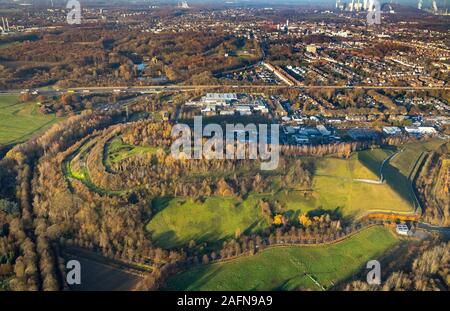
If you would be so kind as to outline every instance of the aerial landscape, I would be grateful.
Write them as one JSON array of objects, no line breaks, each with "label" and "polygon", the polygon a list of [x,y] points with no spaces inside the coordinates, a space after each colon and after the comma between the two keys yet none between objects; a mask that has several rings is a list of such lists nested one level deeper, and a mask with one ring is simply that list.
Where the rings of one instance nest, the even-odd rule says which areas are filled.
[{"label": "aerial landscape", "polygon": [[[208,291],[270,292],[289,291],[450,291],[450,3],[440,0],[410,0],[235,1],[0,0],[0,292],[31,291],[162,291],[175,292]],[[263,298],[248,305],[268,303]]]}]

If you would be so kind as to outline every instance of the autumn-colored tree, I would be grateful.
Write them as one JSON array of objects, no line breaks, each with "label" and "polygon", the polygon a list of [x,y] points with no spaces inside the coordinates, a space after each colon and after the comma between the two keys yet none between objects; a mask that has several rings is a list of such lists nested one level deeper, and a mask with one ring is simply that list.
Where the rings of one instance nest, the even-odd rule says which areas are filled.
[{"label": "autumn-colored tree", "polygon": [[283,216],[279,214],[275,216],[273,222],[274,225],[278,226],[283,224]]},{"label": "autumn-colored tree", "polygon": [[310,218],[305,214],[303,214],[299,216],[299,221],[302,226],[307,227],[311,226],[312,222]]},{"label": "autumn-colored tree", "polygon": [[28,102],[32,100],[32,95],[28,93],[24,93],[19,96],[19,100],[22,102]]},{"label": "autumn-colored tree", "polygon": [[234,194],[233,190],[223,178],[221,179],[220,179],[217,185],[217,191],[219,195],[224,196],[230,196]]},{"label": "autumn-colored tree", "polygon": [[208,255],[204,254],[206,255],[203,255],[202,259],[202,263],[206,265],[207,264],[209,263],[209,259]]},{"label": "autumn-colored tree", "polygon": [[241,232],[240,228],[237,228],[235,231],[235,238],[237,239],[241,236]]}]

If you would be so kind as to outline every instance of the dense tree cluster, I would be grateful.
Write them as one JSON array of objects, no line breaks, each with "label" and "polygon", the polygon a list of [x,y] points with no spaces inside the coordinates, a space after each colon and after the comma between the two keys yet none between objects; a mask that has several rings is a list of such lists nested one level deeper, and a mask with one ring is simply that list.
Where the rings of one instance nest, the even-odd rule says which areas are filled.
[{"label": "dense tree cluster", "polygon": [[345,289],[350,291],[359,290],[365,291],[370,290],[403,291],[430,291],[441,290],[448,291],[450,283],[450,276],[449,272],[450,264],[450,243],[442,243],[436,245],[428,246],[421,250],[409,268],[409,272],[400,271],[391,273],[381,285],[372,285],[359,281],[354,281],[347,285]]},{"label": "dense tree cluster", "polygon": [[4,272],[3,276],[10,277],[7,287],[18,290],[57,290],[62,288],[61,276],[63,272],[59,263],[57,242],[51,236],[52,228],[47,222],[46,215],[41,214],[39,203],[34,197],[37,178],[35,174],[35,169],[41,157],[52,157],[97,127],[103,126],[112,120],[114,116],[93,115],[87,113],[71,118],[62,124],[54,126],[41,137],[15,147],[0,162],[0,172],[2,187],[2,197],[10,198],[10,201],[1,201],[2,206],[0,210],[1,244],[6,256],[1,259],[2,268]]},{"label": "dense tree cluster", "polygon": [[[241,67],[259,61],[262,55],[258,44],[254,41],[223,34],[214,34],[206,32],[177,34],[173,33],[157,34],[132,32],[123,30],[119,31],[97,28],[84,29],[66,29],[61,31],[45,32],[33,37],[33,40],[22,40],[20,50],[13,46],[2,49],[1,59],[5,65],[0,65],[0,88],[31,88],[56,84],[60,87],[87,86],[142,84],[156,84],[170,81],[174,82],[187,81],[194,84],[211,83],[215,80],[212,75],[215,72]],[[236,52],[244,48],[254,53],[243,59]],[[145,70],[139,69],[137,65],[145,62]]]},{"label": "dense tree cluster", "polygon": [[449,193],[450,189],[450,144],[448,143],[443,145],[435,152],[428,155],[418,177],[415,182],[421,200],[424,204],[425,210],[424,212],[426,220],[440,225],[447,226],[450,224],[450,197]]}]

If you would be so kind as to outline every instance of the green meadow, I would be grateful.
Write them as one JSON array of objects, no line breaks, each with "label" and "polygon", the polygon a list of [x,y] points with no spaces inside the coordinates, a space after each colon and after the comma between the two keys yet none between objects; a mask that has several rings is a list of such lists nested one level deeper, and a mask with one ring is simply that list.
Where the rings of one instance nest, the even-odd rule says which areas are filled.
[{"label": "green meadow", "polygon": [[0,50],[3,49],[9,48],[15,46],[20,45],[20,42],[10,42],[8,43],[4,43],[0,44]]},{"label": "green meadow", "polygon": [[259,200],[251,195],[248,199],[240,203],[234,198],[212,197],[206,198],[204,202],[195,202],[190,198],[180,198],[161,200],[155,200],[153,208],[162,210],[155,215],[145,228],[152,234],[152,239],[160,246],[168,248],[187,244],[191,239],[197,242],[216,241],[232,237],[234,236],[236,229],[249,233],[267,227],[268,223],[263,219],[258,204]]},{"label": "green meadow", "polygon": [[249,257],[241,257],[228,262],[211,264],[194,268],[176,275],[168,279],[166,288],[170,290],[187,290],[194,291],[203,290],[210,291],[225,290],[240,290],[244,291],[253,290],[294,290],[299,289],[322,290],[327,289],[340,282],[358,276],[369,260],[380,258],[384,253],[400,242],[391,231],[383,227],[372,227],[361,232],[344,241],[330,245],[315,247],[305,247],[299,246],[270,248]]},{"label": "green meadow", "polygon": [[108,167],[112,164],[117,163],[123,160],[131,157],[149,153],[154,155],[159,149],[155,147],[137,146],[126,144],[123,142],[121,138],[115,138],[106,144],[106,152],[105,163]]},{"label": "green meadow", "polygon": [[344,215],[355,216],[363,212],[374,210],[405,212],[411,212],[413,209],[413,203],[409,198],[409,189],[401,189],[405,192],[398,192],[388,183],[378,184],[359,181],[362,180],[379,181],[380,177],[379,173],[381,164],[385,158],[391,155],[391,151],[376,149],[355,154],[349,159],[341,159],[331,158],[319,159],[313,185],[314,207],[318,208],[331,209],[339,207],[342,211]]},{"label": "green meadow", "polygon": [[18,96],[14,95],[0,95],[0,144],[8,145],[22,142],[27,140],[35,134],[43,131],[61,119],[54,116],[56,115],[44,115],[39,113],[37,104],[32,102],[26,103],[19,103]]},{"label": "green meadow", "polygon": [[395,192],[401,195],[403,199],[409,201],[412,206],[418,207],[418,203],[415,198],[412,185],[411,180],[416,174],[422,160],[428,152],[438,149],[446,141],[436,138],[422,142],[411,142],[399,148],[399,152],[390,160],[384,171],[386,182]]}]

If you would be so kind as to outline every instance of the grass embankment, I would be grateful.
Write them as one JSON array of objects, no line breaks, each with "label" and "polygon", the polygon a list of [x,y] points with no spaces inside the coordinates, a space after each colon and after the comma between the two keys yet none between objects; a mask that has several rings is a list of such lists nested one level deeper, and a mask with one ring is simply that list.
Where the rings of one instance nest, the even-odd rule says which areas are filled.
[{"label": "grass embankment", "polygon": [[107,189],[101,188],[93,183],[90,176],[89,169],[86,162],[89,155],[89,153],[96,143],[98,143],[98,137],[94,136],[83,143],[78,150],[66,158],[63,162],[62,167],[63,173],[68,180],[75,179],[80,181],[87,187],[92,191],[98,193],[102,195],[123,195],[127,193],[127,190],[119,191],[114,191]]},{"label": "grass embankment", "polygon": [[403,148],[403,151],[397,156],[390,161],[391,166],[397,168],[400,173],[405,176],[409,176],[415,168],[417,160],[418,160],[423,152],[428,152],[436,150],[446,141],[436,138],[427,141],[421,142],[414,142],[406,144]]},{"label": "grass embankment", "polygon": [[386,166],[384,170],[385,178],[389,186],[402,196],[403,199],[409,201],[412,206],[419,207],[419,203],[417,202],[412,184],[412,180],[416,175],[422,161],[428,152],[435,150],[445,142],[442,140],[438,138],[423,142],[414,142],[405,144],[397,155],[392,158]]},{"label": "grass embankment", "polygon": [[11,42],[5,43],[0,44],[0,50],[16,46],[20,45],[22,43],[15,41]]},{"label": "grass embankment", "polygon": [[18,96],[14,95],[0,95],[0,145],[2,144],[6,145],[24,142],[35,134],[43,131],[58,121],[62,120],[62,118],[57,118],[54,114],[46,115],[39,113],[37,104],[32,102],[26,103],[19,103]]},{"label": "grass embankment", "polygon": [[176,275],[168,279],[167,289],[172,290],[292,290],[300,288],[315,290],[327,289],[339,282],[358,275],[368,261],[379,258],[388,250],[399,242],[396,236],[386,228],[380,227],[371,227],[341,242],[330,245],[314,247],[305,247],[299,246],[270,248],[250,257],[241,257],[232,261],[201,266]]},{"label": "grass embankment", "polygon": [[123,142],[121,138],[116,138],[108,142],[106,146],[105,164],[108,168],[113,164],[118,163],[125,159],[135,156],[146,154],[155,154],[159,149],[155,147],[137,146],[126,144]]},{"label": "grass embankment", "polygon": [[[124,189],[119,191],[115,191],[108,189],[104,189],[94,184],[91,179],[89,169],[86,163],[92,148],[99,143],[99,137],[92,137],[80,146],[80,148],[70,156],[66,158],[63,164],[64,173],[67,177],[79,180],[85,184],[90,190],[103,195],[123,195],[130,191],[134,189]],[[106,144],[104,158],[105,167],[110,168],[112,164],[118,163],[123,160],[131,157],[146,154],[156,154],[159,148],[152,147],[136,146],[125,144],[119,136]]]}]

